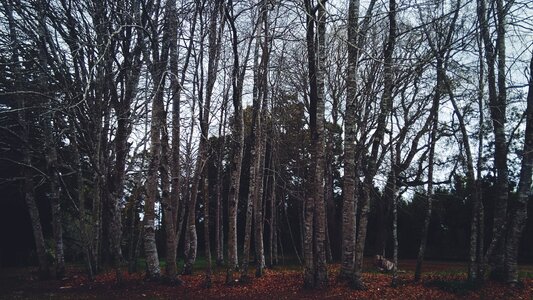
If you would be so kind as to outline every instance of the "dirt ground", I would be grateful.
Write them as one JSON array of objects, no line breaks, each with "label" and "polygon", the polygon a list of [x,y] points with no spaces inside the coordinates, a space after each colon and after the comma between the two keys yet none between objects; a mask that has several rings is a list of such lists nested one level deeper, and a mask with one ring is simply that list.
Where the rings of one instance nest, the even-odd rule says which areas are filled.
[{"label": "dirt ground", "polygon": [[42,281],[38,280],[34,269],[26,268],[0,269],[0,299],[212,299],[362,299],[533,299],[533,266],[521,267],[522,273],[526,275],[522,285],[513,288],[503,284],[489,281],[480,288],[466,284],[465,263],[449,262],[425,262],[422,282],[416,283],[412,282],[415,261],[401,261],[399,265],[400,272],[400,284],[396,289],[390,286],[391,278],[389,274],[379,273],[366,262],[368,272],[363,277],[368,289],[364,291],[354,291],[347,284],[336,280],[340,265],[336,264],[329,266],[330,285],[324,290],[304,290],[302,272],[298,267],[279,267],[267,270],[262,278],[252,278],[251,282],[246,284],[238,282],[231,286],[225,284],[225,272],[221,269],[215,271],[211,288],[204,288],[204,273],[200,270],[190,276],[180,276],[184,284],[171,286],[165,283],[145,282],[143,273],[128,274],[124,271],[121,283],[117,283],[115,271],[100,273],[92,282],[88,280],[81,269],[74,267],[68,268],[66,277],[62,280],[52,280]]}]

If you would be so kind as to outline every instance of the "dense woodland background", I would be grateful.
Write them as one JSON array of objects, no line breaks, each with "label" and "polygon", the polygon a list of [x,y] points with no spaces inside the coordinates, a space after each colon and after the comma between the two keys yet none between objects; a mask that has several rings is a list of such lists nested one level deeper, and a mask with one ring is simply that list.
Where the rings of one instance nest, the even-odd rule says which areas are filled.
[{"label": "dense woodland background", "polygon": [[[416,279],[420,278],[423,258],[464,261],[468,266],[468,280],[481,281],[488,276],[514,284],[519,279],[516,264],[533,262],[533,222],[527,216],[531,187],[533,155],[533,92],[532,69],[533,5],[528,1],[496,0],[361,1],[291,0],[165,0],[85,1],[71,0],[0,0],[0,240],[0,266],[36,264],[42,277],[63,276],[66,263],[82,263],[90,278],[107,267],[136,269],[144,261],[147,279],[176,281],[178,272],[190,274],[199,256],[206,261],[206,284],[210,282],[212,264],[225,265],[228,283],[249,279],[250,263],[260,277],[264,268],[285,263],[303,264],[305,287],[322,287],[335,276],[348,280],[356,288],[365,287],[361,279],[363,256],[383,255],[395,262],[400,258],[417,258]],[[327,263],[341,262],[341,274],[327,274]]]}]

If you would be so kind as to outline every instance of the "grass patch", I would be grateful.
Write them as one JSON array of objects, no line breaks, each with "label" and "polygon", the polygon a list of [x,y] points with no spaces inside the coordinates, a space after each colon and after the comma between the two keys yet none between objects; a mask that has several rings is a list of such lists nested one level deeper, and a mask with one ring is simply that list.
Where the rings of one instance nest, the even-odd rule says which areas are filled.
[{"label": "grass patch", "polygon": [[463,296],[471,292],[476,290],[480,287],[478,284],[463,280],[453,280],[445,279],[447,280],[436,279],[438,280],[433,280],[423,284],[427,287],[435,287],[444,291]]},{"label": "grass patch", "polygon": [[524,279],[533,279],[533,270],[529,270],[525,271],[525,270],[523,271],[519,271],[519,278]]},{"label": "grass patch", "polygon": [[447,270],[440,271],[428,272],[431,274],[441,276],[450,276],[465,275],[466,273],[464,269],[449,269]]}]

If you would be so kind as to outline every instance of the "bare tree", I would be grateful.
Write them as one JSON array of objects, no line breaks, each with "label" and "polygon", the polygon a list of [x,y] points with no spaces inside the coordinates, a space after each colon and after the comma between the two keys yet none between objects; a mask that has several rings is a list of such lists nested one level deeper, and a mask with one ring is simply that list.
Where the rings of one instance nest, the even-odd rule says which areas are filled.
[{"label": "bare tree", "polygon": [[[309,121],[311,144],[311,167],[308,183],[310,187],[310,193],[306,196],[304,204],[304,258],[305,262],[304,269],[304,288],[324,288],[327,284],[328,280],[326,264],[326,220],[324,196],[325,141],[324,130],[324,117],[325,103],[324,98],[325,44],[326,18],[325,1],[320,1],[315,5],[313,1],[307,0],[305,4],[306,19],[306,34],[307,56],[309,88]],[[315,26],[317,30],[315,35]]]},{"label": "bare tree", "polygon": [[[494,153],[495,167],[497,171],[497,181],[498,199],[496,203],[494,217],[494,222],[491,242],[486,252],[485,257],[491,259],[493,268],[491,274],[495,278],[503,279],[504,273],[504,249],[505,239],[509,181],[507,156],[508,152],[507,145],[507,139],[505,131],[506,118],[507,98],[505,67],[506,61],[505,39],[506,33],[506,16],[512,2],[504,6],[503,0],[497,0],[494,16],[487,9],[486,1],[482,0],[477,0],[477,13],[480,29],[480,34],[483,41],[484,47],[485,60],[487,65],[487,76],[489,105],[493,128],[494,140]],[[488,21],[493,16],[496,20],[496,45],[493,42]]]},{"label": "bare tree", "polygon": [[225,8],[225,14],[231,34],[231,46],[233,57],[233,62],[231,75],[232,95],[232,99],[234,111],[230,147],[232,152],[230,171],[231,169],[230,185],[228,197],[228,262],[226,280],[227,284],[233,283],[233,272],[238,270],[237,237],[237,210],[239,198],[240,181],[243,157],[244,139],[244,126],[242,102],[242,98],[244,79],[250,51],[252,39],[250,38],[246,49],[246,53],[241,63],[239,49],[239,37],[236,25],[236,21],[238,16],[235,12],[233,1],[229,0]]},{"label": "bare tree", "polygon": [[397,32],[396,23],[396,0],[390,0],[388,16],[389,24],[389,28],[387,40],[384,52],[384,90],[380,104],[376,130],[372,138],[372,142],[371,151],[367,161],[366,172],[363,184],[363,191],[361,201],[361,213],[357,235],[356,250],[355,279],[354,288],[365,288],[361,279],[363,263],[363,256],[367,232],[368,215],[370,206],[370,199],[373,186],[373,181],[377,171],[379,149],[382,145],[384,135],[386,127],[386,121],[392,108],[393,84],[393,53],[395,48]]},{"label": "bare tree", "polygon": [[345,175],[344,180],[342,221],[343,220],[341,263],[341,270],[340,277],[352,281],[354,280],[355,262],[355,246],[357,202],[356,197],[358,193],[356,178],[357,177],[355,144],[356,140],[356,108],[358,63],[361,51],[366,42],[366,38],[369,28],[375,1],[370,2],[360,29],[358,20],[359,14],[359,0],[349,1],[348,22],[348,49],[347,96],[345,112],[345,127],[344,156],[344,171]]},{"label": "bare tree", "polygon": [[531,194],[532,171],[533,165],[533,56],[529,65],[530,74],[527,100],[526,117],[526,125],[523,150],[523,156],[521,164],[520,177],[518,185],[518,197],[510,213],[510,220],[508,228],[507,239],[505,247],[505,278],[507,282],[514,285],[518,283],[518,275],[517,262],[519,245],[523,230],[527,217],[527,207],[528,199]]},{"label": "bare tree", "polygon": [[[32,127],[29,110],[26,106],[26,101],[23,95],[16,95],[14,98],[18,112],[18,121],[22,129],[20,136],[21,140],[24,145],[22,149],[22,158],[24,166],[23,173],[24,177],[23,186],[24,199],[26,203],[30,217],[39,266],[39,277],[46,280],[50,275],[49,266],[43,234],[40,215],[35,201],[34,186],[34,179],[33,181],[34,172],[32,160],[32,150],[30,138]],[[22,82],[20,66],[20,46],[13,11],[12,2],[3,0],[2,4],[8,22],[9,32],[9,38],[11,46],[10,52],[11,52],[10,62],[14,78],[12,87],[15,91],[19,89]]]}]

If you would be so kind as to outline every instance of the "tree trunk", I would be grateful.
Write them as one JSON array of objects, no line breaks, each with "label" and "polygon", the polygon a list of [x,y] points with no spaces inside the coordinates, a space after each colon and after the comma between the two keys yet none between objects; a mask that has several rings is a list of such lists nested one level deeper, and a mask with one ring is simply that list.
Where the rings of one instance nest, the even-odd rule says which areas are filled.
[{"label": "tree trunk", "polygon": [[[162,199],[167,203],[163,203],[166,244],[166,264],[165,275],[170,282],[175,282],[177,273],[177,246],[178,242],[176,233],[177,227],[177,218],[180,199],[180,151],[180,99],[181,85],[178,79],[178,41],[177,30],[178,26],[176,1],[168,1],[166,8],[166,17],[167,27],[164,33],[168,35],[169,51],[169,70],[173,76],[170,76],[170,98],[172,101],[172,117],[171,130],[172,136],[171,147],[169,150],[167,130],[164,130],[164,148],[171,153],[163,153],[167,162],[161,166],[167,165],[166,169],[161,169],[172,176],[168,179],[162,177],[162,182],[169,182],[169,194]],[[187,69],[189,59],[190,55],[188,50],[184,69]],[[168,167],[171,167],[169,172]]]},{"label": "tree trunk", "polygon": [[150,134],[151,147],[150,152],[150,158],[146,183],[146,196],[144,208],[144,250],[146,258],[147,270],[147,278],[150,280],[159,280],[160,276],[160,269],[155,236],[155,204],[158,194],[158,172],[161,162],[161,130],[164,123],[165,113],[163,99],[163,91],[160,86],[164,81],[163,69],[157,69],[153,66],[152,74],[154,75],[154,86],[152,108],[152,116]]},{"label": "tree trunk", "polygon": [[276,234],[277,228],[277,217],[276,194],[276,172],[275,165],[273,161],[275,156],[273,152],[274,147],[272,147],[271,156],[271,177],[271,181],[270,202],[269,200],[270,208],[269,231],[269,267],[273,268],[272,267],[277,264],[277,238]]},{"label": "tree trunk", "polygon": [[[223,178],[222,174],[223,170],[223,160],[225,145],[226,137],[225,139],[226,113],[226,108],[225,104],[224,104],[221,113],[221,120],[223,120],[220,125],[220,127],[224,127],[224,131],[219,128],[219,138],[222,139],[218,154],[217,165],[216,200],[216,205],[215,212],[216,210],[215,227],[215,238],[216,266],[222,266],[224,262],[224,254],[223,246],[224,248],[223,237],[223,207],[222,202],[223,182]],[[226,99],[224,99],[224,103],[226,102]]]},{"label": "tree trunk", "polygon": [[505,273],[506,281],[514,285],[518,283],[518,275],[517,262],[520,240],[527,218],[527,208],[528,200],[531,194],[532,173],[533,163],[533,56],[530,62],[530,74],[526,113],[526,128],[524,142],[523,154],[520,173],[520,178],[518,186],[518,198],[514,204],[510,217],[510,221],[507,236],[507,243],[505,249]]},{"label": "tree trunk", "polygon": [[37,5],[39,12],[38,44],[39,50],[38,55],[39,63],[42,69],[38,76],[39,85],[46,97],[44,109],[44,118],[43,122],[44,132],[44,148],[47,172],[49,183],[49,196],[52,209],[52,224],[54,240],[56,278],[63,278],[65,271],[64,251],[63,242],[63,229],[61,219],[61,208],[59,186],[59,179],[57,171],[57,145],[53,130],[53,118],[54,112],[51,100],[47,95],[48,85],[47,79],[47,74],[41,73],[47,71],[48,67],[46,43],[46,17],[44,14],[47,4],[40,0]]},{"label": "tree trunk", "polygon": [[70,140],[73,148],[74,166],[73,166],[76,171],[76,194],[78,210],[78,215],[79,219],[78,224],[80,232],[81,246],[87,270],[88,279],[92,281],[94,273],[92,263],[92,249],[86,223],[85,200],[83,177],[83,171],[81,162],[76,129],[74,123],[75,119],[73,117],[69,122],[70,135]]},{"label": "tree trunk", "polygon": [[243,241],[242,267],[241,270],[241,281],[249,281],[248,274],[250,256],[250,251],[252,228],[252,221],[254,208],[257,204],[255,200],[255,195],[257,191],[259,166],[259,149],[261,124],[260,115],[261,104],[259,92],[259,34],[260,30],[258,29],[255,39],[256,43],[254,53],[253,84],[253,114],[252,118],[251,145],[249,180],[249,189],[246,201],[246,210],[245,233]]},{"label": "tree trunk", "polygon": [[[180,111],[181,90],[185,82],[187,72],[193,47],[197,21],[198,7],[195,8],[190,31],[190,36],[184,64],[181,73],[180,82],[176,76],[171,76],[170,80],[173,100],[172,105],[172,159],[171,163],[172,167],[171,196],[171,204],[174,210],[173,221],[175,232],[175,243],[171,259],[176,260],[178,244],[180,240],[186,213],[190,200],[189,179],[190,181],[190,168],[187,168],[186,175],[186,195],[182,198],[180,197],[181,189],[180,138],[180,119],[181,109]],[[177,49],[178,43],[175,29],[170,29],[173,33],[170,37],[170,52],[169,56],[170,70],[172,74],[178,74],[178,58],[179,52]],[[191,141],[193,134],[194,126],[191,126],[191,131],[187,146],[186,157],[190,157],[191,149]],[[188,231],[186,231],[186,238],[184,243],[185,257],[187,257],[189,248]],[[192,110],[194,116],[195,101],[193,101]],[[173,22],[171,28],[178,27]],[[175,9],[176,4],[173,4],[173,9]],[[187,201],[180,201],[184,198]]]},{"label": "tree trunk", "polygon": [[316,222],[315,241],[317,265],[316,275],[316,286],[321,288],[327,286],[328,282],[326,255],[326,211],[324,197],[325,137],[324,133],[325,123],[325,81],[326,41],[326,18],[325,1],[319,1],[318,6],[318,47],[319,56],[318,59],[317,82],[317,95],[315,144],[316,148],[316,171],[314,180],[316,189],[315,194],[315,218]]},{"label": "tree trunk", "polygon": [[48,260],[46,252],[46,246],[43,235],[39,212],[35,200],[33,174],[31,169],[32,165],[30,143],[29,139],[31,126],[27,117],[23,98],[18,99],[19,105],[19,120],[23,127],[22,137],[27,144],[23,149],[23,161],[26,166],[24,170],[24,182],[23,187],[24,197],[30,217],[39,266],[39,275],[40,279],[48,279],[50,276],[50,272]]},{"label": "tree trunk", "polygon": [[[391,170],[389,176],[392,179],[390,183],[388,181],[388,186],[389,192],[391,196],[390,199],[392,206],[392,225],[393,247],[393,264],[391,286],[396,288],[398,285],[398,230],[397,217],[398,205],[397,188],[396,179],[398,175],[397,170],[398,169],[397,164],[399,162],[400,150],[395,154],[397,147],[391,147],[390,157],[391,161]],[[392,135],[393,129],[393,120],[391,115],[391,130],[390,136],[391,142],[393,139]]]},{"label": "tree trunk", "polygon": [[236,25],[236,18],[233,12],[233,2],[230,0],[225,8],[226,19],[229,25],[232,34],[231,41],[233,60],[232,72],[231,76],[232,84],[232,99],[234,110],[234,114],[232,130],[232,140],[231,147],[232,151],[230,185],[228,196],[228,262],[226,278],[226,283],[230,284],[234,282],[233,277],[233,272],[238,270],[237,238],[237,210],[238,206],[244,143],[244,126],[242,102],[242,97],[244,77],[246,66],[250,51],[250,43],[248,45],[242,69],[239,60],[239,55],[238,46],[239,42]]},{"label": "tree trunk", "polygon": [[210,238],[209,219],[209,215],[210,215],[209,211],[210,207],[209,202],[209,185],[207,167],[205,172],[204,170],[203,188],[204,208],[204,241],[206,265],[205,270],[205,281],[204,283],[207,288],[211,287],[212,281],[212,266],[210,244]]},{"label": "tree trunk", "polygon": [[[485,254],[484,262],[491,258],[492,271],[491,269],[491,277],[500,280],[504,280],[504,252],[506,225],[508,194],[509,185],[507,159],[507,140],[505,131],[506,115],[506,98],[505,65],[506,60],[505,51],[506,10],[503,6],[503,0],[496,0],[496,6],[497,30],[496,47],[493,46],[491,34],[489,31],[488,17],[485,0],[478,0],[477,4],[477,12],[480,25],[480,32],[485,48],[485,58],[487,65],[487,78],[489,94],[490,113],[492,121],[495,147],[494,152],[494,160],[497,173],[497,188],[498,194],[495,206],[492,240]],[[496,77],[496,59],[497,58],[498,73]]]},{"label": "tree trunk", "polygon": [[224,252],[223,223],[223,206],[222,202],[223,184],[223,163],[224,151],[226,144],[226,139],[225,135],[227,110],[226,106],[227,100],[226,96],[224,96],[223,105],[221,112],[221,122],[219,128],[220,148],[218,149],[217,166],[217,171],[216,176],[217,180],[216,185],[216,205],[215,212],[216,210],[215,227],[215,238],[216,266],[222,266],[224,262]]},{"label": "tree trunk", "polygon": [[163,120],[163,126],[161,142],[161,154],[160,171],[161,189],[162,193],[161,198],[161,205],[163,212],[163,223],[165,227],[166,253],[166,261],[165,276],[169,282],[174,282],[176,279],[177,270],[176,257],[176,243],[175,238],[176,238],[174,221],[175,207],[171,197],[171,185],[169,157],[170,155],[169,139],[166,120]]},{"label": "tree trunk", "polygon": [[376,131],[374,134],[370,156],[368,159],[367,170],[363,184],[363,193],[361,201],[361,212],[357,237],[356,245],[354,281],[352,285],[354,289],[364,289],[365,287],[361,279],[365,244],[367,231],[368,215],[370,208],[371,195],[373,191],[373,181],[378,169],[378,153],[382,143],[386,127],[386,122],[392,107],[393,81],[393,56],[396,40],[396,0],[390,0],[388,17],[389,21],[389,32],[384,54],[384,89],[382,98],[380,105]]},{"label": "tree trunk", "polygon": [[356,232],[356,223],[357,201],[356,196],[358,193],[356,178],[356,153],[355,149],[356,131],[356,112],[357,82],[358,63],[360,52],[366,41],[366,34],[369,28],[373,8],[375,1],[371,1],[365,15],[361,31],[359,31],[359,24],[358,20],[360,3],[359,0],[351,0],[349,3],[348,22],[348,66],[349,70],[347,76],[347,95],[345,115],[344,169],[343,205],[342,218],[342,238],[341,267],[340,278],[354,282],[355,260]]},{"label": "tree trunk", "polygon": [[[218,69],[218,64],[220,45],[220,41],[217,37],[217,33],[218,15],[220,11],[220,1],[216,1],[211,9],[208,33],[209,45],[208,69],[205,96],[205,104],[202,100],[203,93],[201,89],[203,84],[200,85],[199,89],[200,121],[201,133],[198,158],[194,177],[188,214],[188,223],[187,227],[189,232],[190,246],[190,250],[185,264],[183,274],[192,274],[192,266],[196,259],[197,248],[196,217],[196,206],[197,196],[201,188],[200,179],[203,175],[203,180],[207,180],[207,174],[206,166],[208,158],[209,120],[210,116],[212,95]],[[202,61],[203,55],[203,43],[200,46],[200,61]],[[203,81],[203,67],[200,65],[201,75],[201,84]],[[211,284],[206,281],[206,286]],[[206,218],[205,222],[209,222]],[[201,25],[203,30],[203,23]]]},{"label": "tree trunk", "polygon": [[415,271],[414,280],[419,281],[421,277],[421,271],[427,243],[428,234],[432,208],[433,194],[433,184],[434,168],[435,150],[438,132],[438,118],[441,93],[444,84],[445,76],[442,57],[438,56],[437,59],[437,80],[435,93],[433,99],[431,115],[432,117],[432,123],[431,127],[429,151],[428,166],[428,179],[427,202],[426,213],[424,218],[424,222],[421,235],[421,238]]},{"label": "tree trunk", "polygon": [[265,125],[267,118],[267,110],[269,105],[268,100],[268,72],[270,48],[269,47],[270,43],[268,17],[268,5],[265,1],[260,10],[261,11],[260,22],[263,25],[259,28],[263,30],[261,49],[261,58],[259,66],[258,82],[259,96],[258,101],[261,107],[258,116],[257,139],[257,150],[258,168],[256,174],[257,175],[255,189],[253,196],[254,203],[254,226],[255,230],[254,234],[255,240],[256,264],[256,277],[262,277],[265,265],[264,242],[264,194],[264,180],[266,152],[266,134]]},{"label": "tree trunk", "polygon": [[146,258],[147,270],[147,277],[151,280],[158,280],[160,276],[159,260],[155,238],[155,203],[157,196],[157,171],[159,167],[161,142],[160,141],[160,118],[161,110],[163,110],[163,102],[161,97],[156,96],[153,101],[152,108],[152,123],[150,133],[151,144],[150,155],[151,154],[146,182],[146,195],[144,207],[144,249]]},{"label": "tree trunk", "polygon": [[312,143],[310,151],[311,160],[309,182],[309,190],[310,195],[306,195],[303,205],[303,227],[302,227],[303,237],[304,278],[304,288],[316,288],[316,264],[313,246],[314,246],[315,202],[315,191],[316,163],[317,148],[316,143],[317,142],[316,131],[317,127],[316,122],[317,115],[316,114],[318,98],[317,93],[317,77],[315,35],[315,14],[312,10],[312,0],[305,0],[306,10],[306,23],[307,29],[306,33],[307,53],[308,68],[309,86],[310,90],[309,95],[309,101],[310,105],[309,109],[310,129]]},{"label": "tree trunk", "polygon": [[[29,118],[29,110],[26,109],[25,100],[21,95],[12,96],[17,104],[18,112],[18,118],[22,128],[21,137],[25,144],[22,149],[23,163],[26,165],[23,171],[24,179],[23,187],[24,199],[26,203],[30,217],[38,261],[39,267],[39,275],[40,279],[48,279],[50,275],[49,265],[46,253],[46,247],[43,235],[39,212],[35,200],[31,153],[31,143],[30,139],[32,127]],[[20,78],[19,43],[16,29],[16,25],[13,13],[13,8],[10,2],[5,2],[4,7],[6,13],[9,29],[9,36],[11,47],[11,54],[12,72],[15,76],[14,81],[14,90],[18,90],[22,83]]]},{"label": "tree trunk", "polygon": [[[304,210],[304,258],[305,262],[304,273],[304,288],[324,288],[327,284],[326,251],[325,246],[326,215],[324,199],[324,176],[325,158],[324,119],[324,97],[325,47],[325,25],[326,19],[325,2],[319,1],[316,12],[310,0],[305,1],[307,30],[306,36],[309,84],[310,91],[309,96],[309,107],[311,142],[311,160],[309,182],[309,190],[311,194],[305,197]],[[316,24],[318,36],[315,36],[315,24]],[[318,46],[314,41],[318,37]]]}]

